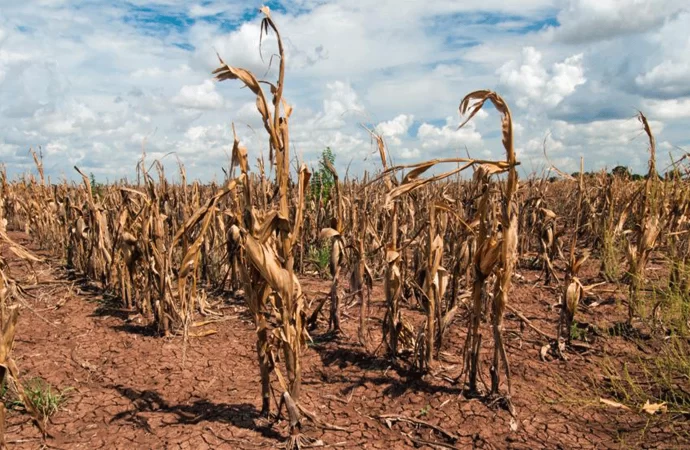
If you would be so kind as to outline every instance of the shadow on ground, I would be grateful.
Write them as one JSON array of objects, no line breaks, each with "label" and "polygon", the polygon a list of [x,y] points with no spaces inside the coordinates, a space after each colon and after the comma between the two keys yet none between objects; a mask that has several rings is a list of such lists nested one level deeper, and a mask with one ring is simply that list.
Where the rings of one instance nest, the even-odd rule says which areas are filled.
[{"label": "shadow on ground", "polygon": [[271,423],[262,418],[260,412],[254,405],[246,403],[233,404],[215,403],[205,400],[199,400],[186,404],[170,404],[155,390],[139,390],[120,385],[110,387],[132,402],[133,408],[118,414],[113,417],[109,422],[125,421],[152,433],[153,431],[142,413],[172,414],[176,416],[176,421],[165,425],[180,425],[197,424],[203,422],[210,422],[225,423],[260,433],[263,437],[283,442],[284,437],[271,427]]}]

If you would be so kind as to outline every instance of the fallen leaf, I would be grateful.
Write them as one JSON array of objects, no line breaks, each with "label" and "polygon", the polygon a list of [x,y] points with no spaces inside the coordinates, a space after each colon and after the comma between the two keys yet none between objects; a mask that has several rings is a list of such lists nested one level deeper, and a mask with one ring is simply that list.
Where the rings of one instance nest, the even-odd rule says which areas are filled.
[{"label": "fallen leaf", "polygon": [[620,403],[615,401],[602,398],[600,398],[600,402],[609,406],[626,410],[630,410],[630,408]]},{"label": "fallen leaf", "polygon": [[197,338],[204,337],[215,334],[218,332],[215,330],[207,330],[197,333],[189,333],[189,337],[193,337]]},{"label": "fallen leaf", "polygon": [[645,412],[651,415],[652,415],[658,412],[662,412],[662,413],[667,411],[667,406],[665,402],[661,403],[657,403],[651,404],[648,399],[644,405],[643,405],[641,409]]},{"label": "fallen leaf", "polygon": [[542,346],[540,352],[540,356],[542,360],[543,361],[547,361],[547,357],[548,351],[550,347],[550,344],[545,344],[547,345]]}]

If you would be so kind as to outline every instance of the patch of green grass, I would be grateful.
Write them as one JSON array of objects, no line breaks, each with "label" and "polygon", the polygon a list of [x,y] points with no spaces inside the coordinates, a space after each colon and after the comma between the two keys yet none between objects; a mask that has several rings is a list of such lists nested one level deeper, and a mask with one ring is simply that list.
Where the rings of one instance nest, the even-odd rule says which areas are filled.
[{"label": "patch of green grass", "polygon": [[310,246],[308,253],[308,260],[315,264],[320,274],[323,275],[328,274],[329,267],[331,254],[331,248],[327,245],[322,245],[318,246]]},{"label": "patch of green grass", "polygon": [[661,291],[656,289],[650,306],[654,309],[648,312],[653,315],[653,321],[663,326],[670,335],[684,336],[688,336],[690,332],[690,296],[676,289],[670,287]]},{"label": "patch of green grass", "polygon": [[[665,328],[669,335],[688,336],[690,332],[690,287],[688,287],[688,281],[690,278],[690,265],[685,264],[682,260],[677,260],[670,258],[668,262],[671,270],[669,276],[666,286],[661,288],[655,288],[648,303],[648,314],[656,325],[660,325]],[[675,278],[671,275],[675,274]]]},{"label": "patch of green grass", "polygon": [[61,391],[58,391],[43,379],[38,377],[26,380],[23,384],[27,402],[30,402],[41,416],[46,419],[52,416],[58,412],[67,399],[67,394],[73,389],[69,388]]}]

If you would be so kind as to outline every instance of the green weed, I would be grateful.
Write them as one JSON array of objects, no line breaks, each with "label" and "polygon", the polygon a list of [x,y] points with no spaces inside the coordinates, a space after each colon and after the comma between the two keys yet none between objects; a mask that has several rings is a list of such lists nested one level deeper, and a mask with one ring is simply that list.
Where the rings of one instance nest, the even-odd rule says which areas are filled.
[{"label": "green weed", "polygon": [[58,412],[67,399],[67,393],[73,389],[69,388],[58,392],[52,386],[40,377],[36,377],[26,380],[23,384],[26,397],[26,400],[32,404],[38,412],[44,419],[52,416]]}]

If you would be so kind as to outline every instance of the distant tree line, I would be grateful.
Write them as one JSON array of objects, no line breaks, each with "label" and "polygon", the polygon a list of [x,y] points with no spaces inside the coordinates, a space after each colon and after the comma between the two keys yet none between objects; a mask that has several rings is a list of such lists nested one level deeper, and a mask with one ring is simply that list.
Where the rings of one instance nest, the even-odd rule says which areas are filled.
[{"label": "distant tree line", "polygon": [[[620,165],[613,168],[608,174],[611,176],[619,177],[635,181],[644,180],[648,178],[648,174],[642,174],[632,173],[627,166]],[[678,168],[674,168],[669,170],[662,176],[658,174],[659,179],[672,180],[677,179],[681,179],[686,175]],[[600,172],[584,172],[584,177],[593,177],[595,176]],[[570,175],[575,178],[579,178],[579,172],[574,172]],[[550,181],[555,181],[558,177],[550,177]]]}]

